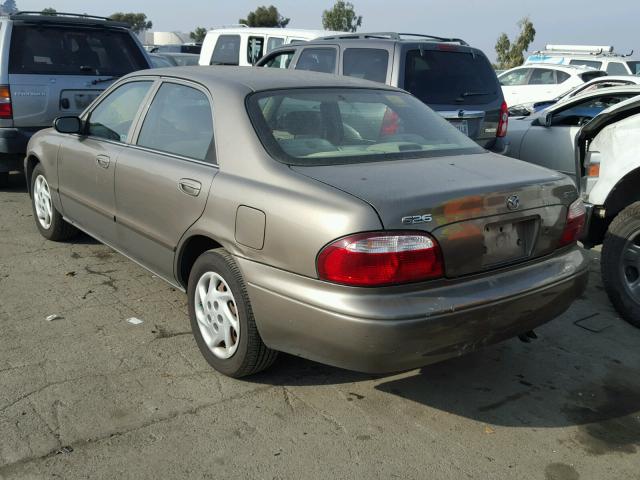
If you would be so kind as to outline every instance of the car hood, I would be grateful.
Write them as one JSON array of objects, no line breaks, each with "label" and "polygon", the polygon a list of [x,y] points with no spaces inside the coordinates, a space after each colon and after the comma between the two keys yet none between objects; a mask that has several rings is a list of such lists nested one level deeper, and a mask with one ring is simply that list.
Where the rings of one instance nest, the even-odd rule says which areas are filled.
[{"label": "car hood", "polygon": [[[568,177],[548,169],[492,153],[481,153],[468,155],[324,166],[291,166],[294,171],[353,195],[369,203],[376,211],[386,229],[419,228],[428,231],[457,221],[510,213],[505,200],[512,195],[518,195],[520,203],[519,210],[527,210],[551,205],[568,204],[575,196],[575,188]],[[427,222],[408,223],[406,217],[430,215],[432,220]]]}]

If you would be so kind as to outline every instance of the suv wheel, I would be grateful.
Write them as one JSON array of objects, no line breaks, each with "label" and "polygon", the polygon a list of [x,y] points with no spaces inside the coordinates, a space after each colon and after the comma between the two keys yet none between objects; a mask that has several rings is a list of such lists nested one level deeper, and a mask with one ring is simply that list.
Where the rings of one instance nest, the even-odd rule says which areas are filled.
[{"label": "suv wheel", "polygon": [[636,202],[619,213],[610,225],[604,239],[601,258],[601,267],[604,286],[612,303],[621,316],[636,327],[640,327],[640,202]]},{"label": "suv wheel", "polygon": [[218,371],[228,376],[238,378],[256,373],[270,366],[275,360],[277,353],[264,345],[256,326],[245,284],[238,268],[230,254],[223,249],[206,251],[196,261],[190,273],[188,285],[188,300],[192,331],[201,352],[209,364]]},{"label": "suv wheel", "polygon": [[31,181],[31,191],[33,211],[37,228],[44,237],[50,240],[57,241],[67,240],[77,234],[77,230],[63,219],[61,214],[57,211],[52,201],[50,188],[43,169],[42,165],[38,164],[33,171]]}]

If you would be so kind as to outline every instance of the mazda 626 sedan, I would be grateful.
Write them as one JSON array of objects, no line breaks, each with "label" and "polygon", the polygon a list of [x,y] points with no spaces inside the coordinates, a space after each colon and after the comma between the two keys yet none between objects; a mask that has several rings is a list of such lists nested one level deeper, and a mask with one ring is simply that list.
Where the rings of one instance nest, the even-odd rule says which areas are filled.
[{"label": "mazda 626 sedan", "polygon": [[63,241],[81,229],[187,292],[192,329],[200,351],[216,370],[238,378],[268,367],[279,350],[340,367],[369,372],[389,372],[417,367],[527,332],[563,313],[586,286],[587,262],[576,242],[584,221],[584,208],[570,179],[551,170],[486,152],[413,96],[392,87],[351,78],[304,72],[224,67],[189,67],[138,72],[124,77],[102,94],[80,117],[63,117],[31,139],[25,161],[37,228],[47,239]]}]

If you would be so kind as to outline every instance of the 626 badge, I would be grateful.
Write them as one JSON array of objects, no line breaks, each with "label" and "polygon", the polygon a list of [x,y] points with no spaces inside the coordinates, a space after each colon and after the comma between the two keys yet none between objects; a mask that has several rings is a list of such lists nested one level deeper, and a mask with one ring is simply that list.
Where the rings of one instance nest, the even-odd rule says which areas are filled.
[{"label": "626 badge", "polygon": [[402,220],[402,224],[409,225],[411,225],[423,223],[428,223],[432,221],[433,220],[432,215],[433,214],[427,214],[423,215],[409,216],[402,217],[401,222]]}]

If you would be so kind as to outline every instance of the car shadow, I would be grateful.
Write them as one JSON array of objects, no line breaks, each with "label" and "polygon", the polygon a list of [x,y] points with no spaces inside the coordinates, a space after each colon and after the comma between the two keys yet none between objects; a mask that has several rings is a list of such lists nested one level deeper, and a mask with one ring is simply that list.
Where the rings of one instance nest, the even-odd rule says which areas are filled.
[{"label": "car shadow", "polygon": [[369,375],[327,366],[288,355],[282,355],[274,368],[250,378],[251,382],[288,386],[335,385],[373,381],[375,390],[408,400],[422,406],[481,422],[494,427],[530,428],[579,427],[574,440],[594,455],[613,452],[634,453],[640,449],[640,386],[637,367],[631,368],[614,359],[596,369],[577,363],[576,355],[556,354],[548,349],[541,355],[537,355],[535,345],[522,345],[516,339],[483,350],[399,375]]},{"label": "car shadow", "polygon": [[4,192],[8,192],[27,193],[27,186],[25,177],[23,173],[18,173],[14,172],[9,174],[8,179],[5,185],[0,184],[0,191]]}]

